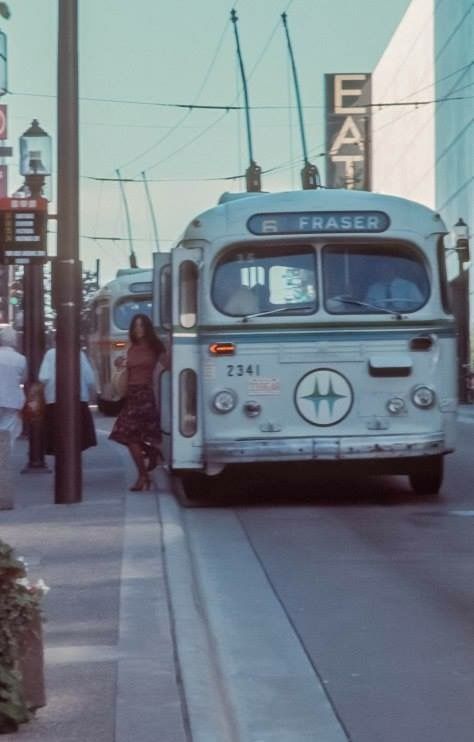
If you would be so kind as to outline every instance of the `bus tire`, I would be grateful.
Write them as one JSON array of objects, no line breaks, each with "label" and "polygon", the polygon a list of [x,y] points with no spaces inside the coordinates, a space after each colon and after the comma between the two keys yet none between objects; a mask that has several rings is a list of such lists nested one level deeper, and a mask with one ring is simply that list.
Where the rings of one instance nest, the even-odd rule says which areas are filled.
[{"label": "bus tire", "polygon": [[211,496],[215,490],[215,478],[207,475],[201,472],[181,472],[174,471],[172,479],[173,481],[172,489],[181,506],[186,507],[201,507],[206,506],[207,498]]},{"label": "bus tire", "polygon": [[421,495],[438,495],[442,485],[444,469],[444,458],[440,455],[435,456],[431,456],[427,458],[419,459],[415,462],[413,470],[409,474],[410,485],[416,494]]}]

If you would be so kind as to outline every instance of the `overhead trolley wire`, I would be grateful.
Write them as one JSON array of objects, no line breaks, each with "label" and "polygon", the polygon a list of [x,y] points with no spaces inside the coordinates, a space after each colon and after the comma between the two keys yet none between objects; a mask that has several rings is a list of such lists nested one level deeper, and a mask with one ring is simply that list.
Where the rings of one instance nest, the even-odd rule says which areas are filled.
[{"label": "overhead trolley wire", "polygon": [[122,169],[127,167],[156,148],[161,144],[178,129],[179,129],[192,112],[194,104],[196,104],[203,90],[206,85],[222,46],[226,34],[228,30],[228,24],[226,23],[223,29],[215,51],[211,61],[204,76],[204,78],[191,106],[187,110],[184,116],[159,139],[146,149],[125,163],[121,165],[119,169]]}]

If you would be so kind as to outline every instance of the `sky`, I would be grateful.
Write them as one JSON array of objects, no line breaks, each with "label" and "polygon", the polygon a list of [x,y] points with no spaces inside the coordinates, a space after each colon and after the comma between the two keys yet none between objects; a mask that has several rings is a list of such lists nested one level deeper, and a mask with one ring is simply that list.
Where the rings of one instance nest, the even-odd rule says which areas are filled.
[{"label": "sky", "polygon": [[[299,188],[302,153],[292,78],[281,15],[285,11],[299,78],[309,159],[319,167],[324,183],[324,74],[338,72],[372,72],[409,4],[409,0],[206,0],[134,0],[79,0],[80,169],[80,255],[85,268],[93,269],[99,257],[101,284],[113,277],[118,268],[127,267],[130,247],[123,200],[117,176],[137,181],[123,184],[130,214],[133,246],[140,266],[149,267],[156,247],[152,215],[157,223],[159,250],[167,251],[195,215],[215,205],[222,192],[245,190],[243,174],[250,163],[244,111],[190,108],[194,106],[232,106],[244,104],[230,9],[237,10],[239,38],[248,85],[253,155],[263,171],[262,189],[273,191]],[[35,117],[53,139],[53,173],[49,187],[50,211],[55,213],[57,124],[57,4],[62,0],[9,0],[11,18],[0,22],[8,42],[8,92],[1,101],[8,106],[8,139],[15,152],[8,162],[10,193],[23,182],[18,172],[18,139]],[[55,254],[54,222],[50,222],[49,253]],[[147,180],[152,205],[149,209],[142,172]]]}]

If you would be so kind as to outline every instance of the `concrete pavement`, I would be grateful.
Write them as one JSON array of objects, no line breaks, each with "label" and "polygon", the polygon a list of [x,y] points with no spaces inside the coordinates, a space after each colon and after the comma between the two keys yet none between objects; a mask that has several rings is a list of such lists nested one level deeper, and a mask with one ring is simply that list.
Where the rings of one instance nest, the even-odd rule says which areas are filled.
[{"label": "concrete pavement", "polygon": [[[128,493],[133,474],[127,451],[106,439],[107,420],[101,420],[98,447],[83,454],[83,502],[72,505],[54,505],[54,472],[20,474],[27,460],[27,441],[18,440],[13,461],[15,491],[14,509],[0,511],[0,536],[28,561],[31,579],[43,578],[51,589],[44,602],[44,634],[47,705],[14,735],[3,735],[6,741],[57,742],[204,742],[297,742],[308,739],[319,742],[345,738],[301,649],[296,645],[294,631],[276,603],[275,598],[229,513],[210,510],[181,512],[169,492],[169,484],[163,471],[155,475],[161,492]],[[247,605],[252,616],[258,605],[259,620],[247,619],[247,631],[242,632],[239,617]],[[474,423],[474,406],[461,406],[459,421]],[[263,625],[273,627],[263,644],[254,636]],[[293,697],[289,707],[285,705],[295,682],[306,692]],[[262,705],[262,689],[266,691],[268,703]],[[299,708],[296,718],[290,710]]]},{"label": "concrete pavement", "polygon": [[28,562],[28,572],[32,579],[43,578],[51,589],[44,601],[44,638],[47,705],[37,711],[34,720],[20,727],[19,733],[1,736],[6,740],[23,740],[30,742],[154,742],[187,742],[186,711],[175,660],[175,651],[162,558],[162,539],[156,493],[129,493],[127,487],[133,477],[126,451],[99,434],[99,445],[83,454],[83,502],[71,505],[54,505],[54,472],[20,474],[27,459],[27,441],[19,439],[14,454],[15,487],[14,510],[0,510],[0,537]]}]

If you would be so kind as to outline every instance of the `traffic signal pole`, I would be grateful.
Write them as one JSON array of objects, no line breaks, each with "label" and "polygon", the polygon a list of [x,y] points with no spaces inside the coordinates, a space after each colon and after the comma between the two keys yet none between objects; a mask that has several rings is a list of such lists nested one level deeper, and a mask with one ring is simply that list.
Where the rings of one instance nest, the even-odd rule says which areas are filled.
[{"label": "traffic signal pole", "polygon": [[57,324],[56,349],[56,396],[57,418],[60,429],[56,438],[55,477],[55,502],[59,504],[72,504],[82,500],[82,482],[80,400],[80,332],[79,249],[79,162],[78,139],[78,5],[77,0],[59,0],[58,5],[58,225],[56,270]]}]

